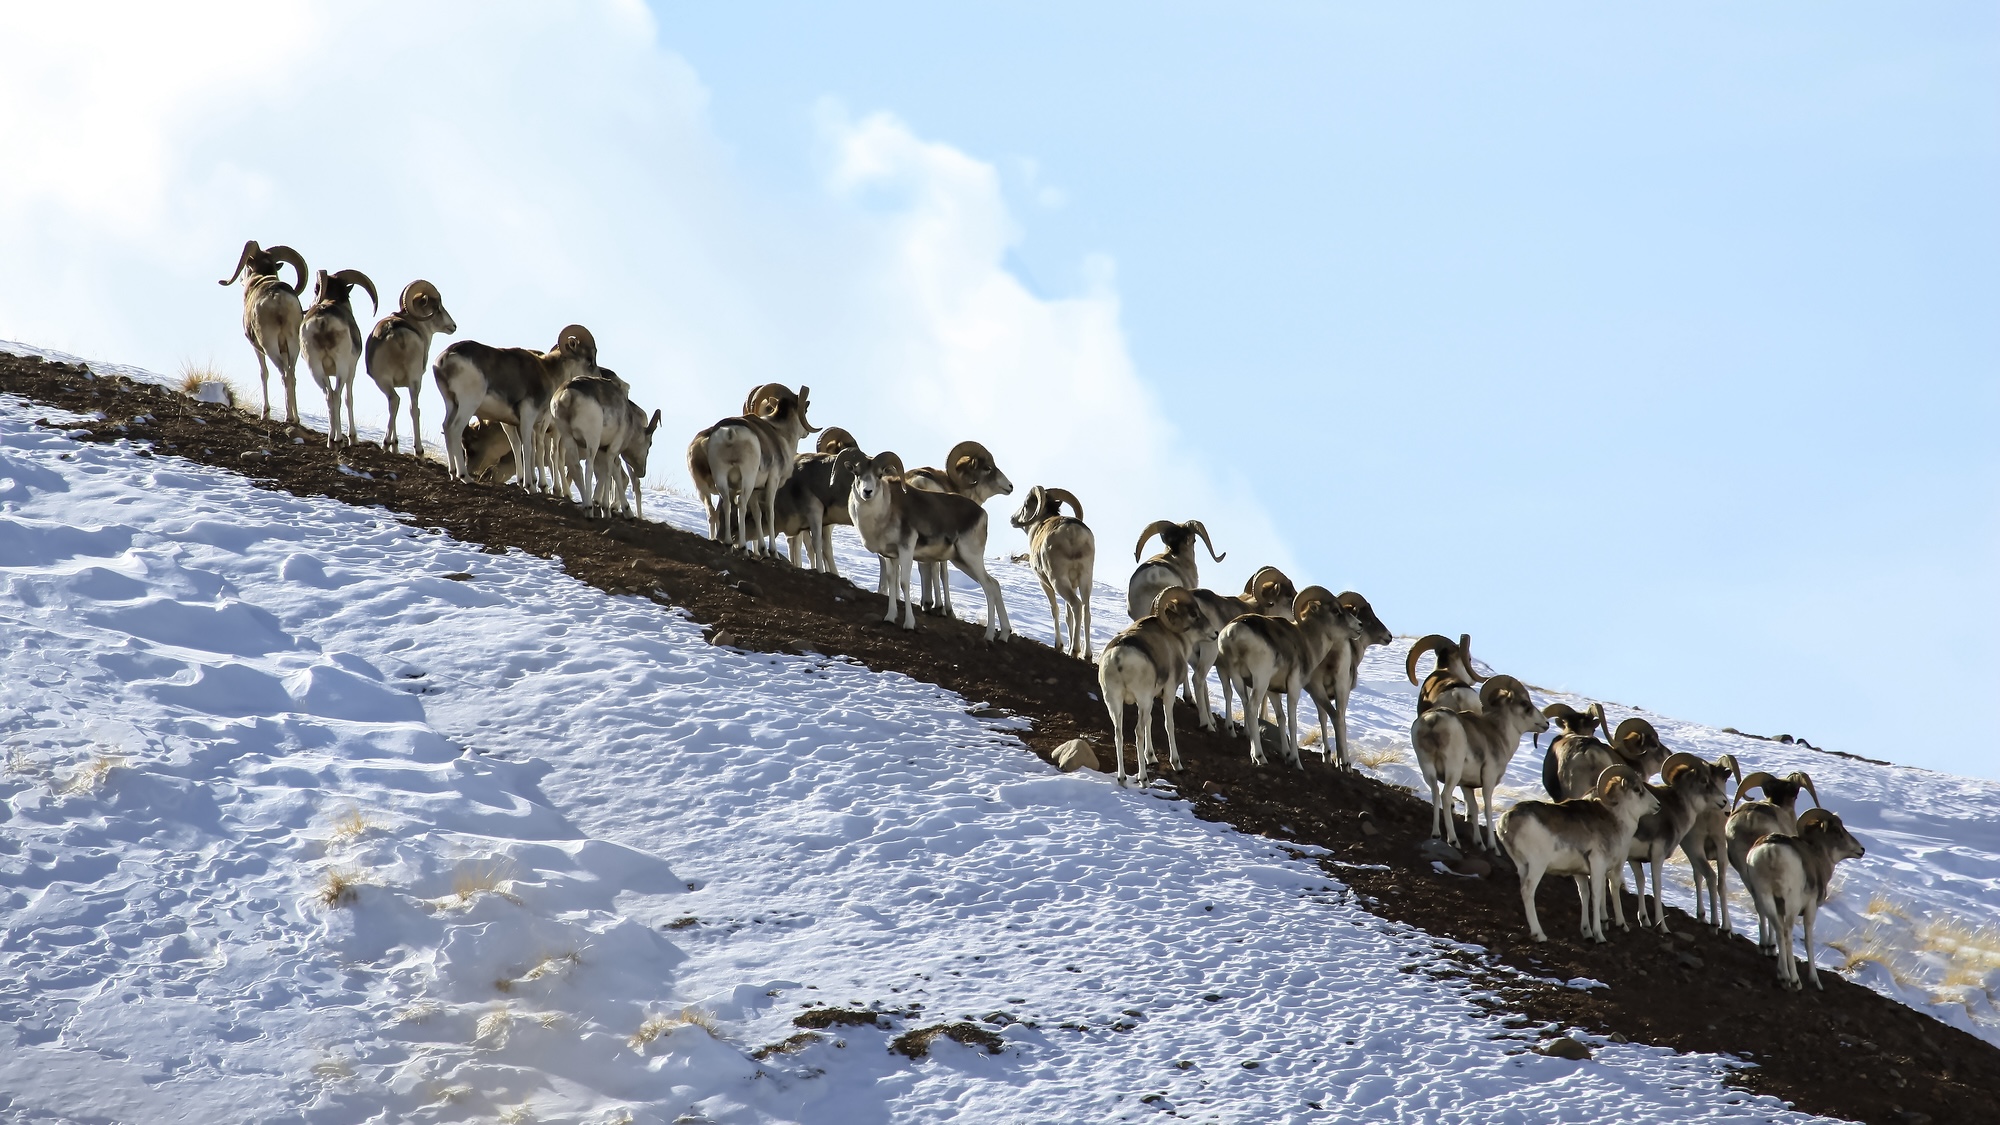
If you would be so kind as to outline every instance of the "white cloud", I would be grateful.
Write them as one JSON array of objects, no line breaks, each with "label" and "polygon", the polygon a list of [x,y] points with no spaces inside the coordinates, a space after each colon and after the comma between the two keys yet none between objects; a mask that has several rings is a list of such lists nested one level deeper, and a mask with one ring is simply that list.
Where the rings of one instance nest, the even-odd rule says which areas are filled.
[{"label": "white cloud", "polygon": [[[314,267],[365,269],[388,300],[415,275],[438,282],[466,338],[543,346],[570,320],[590,325],[609,364],[667,416],[659,464],[678,466],[682,436],[738,408],[748,386],[767,381],[812,384],[815,422],[847,426],[871,449],[895,448],[912,463],[934,463],[959,438],[984,440],[1018,484],[1059,484],[1081,494],[1102,537],[1100,575],[1118,581],[1127,543],[1153,517],[1204,518],[1231,561],[1212,576],[1217,586],[1264,561],[1291,562],[1259,504],[1239,483],[1224,488],[1169,423],[1128,356],[1110,260],[1085,262],[1083,291],[1054,299],[1035,296],[1001,264],[1020,234],[992,164],[914,133],[894,116],[819,106],[825,180],[809,186],[758,184],[737,168],[706,120],[707,92],[686,63],[661,46],[642,4],[577,0],[567,4],[349,4],[305,9],[40,6],[0,15],[13,66],[0,75],[0,247],[0,335],[167,370],[210,358],[248,384],[256,365],[238,327],[239,292],[215,287],[245,237],[297,246]],[[362,384],[363,420],[385,416],[372,385]]]}]

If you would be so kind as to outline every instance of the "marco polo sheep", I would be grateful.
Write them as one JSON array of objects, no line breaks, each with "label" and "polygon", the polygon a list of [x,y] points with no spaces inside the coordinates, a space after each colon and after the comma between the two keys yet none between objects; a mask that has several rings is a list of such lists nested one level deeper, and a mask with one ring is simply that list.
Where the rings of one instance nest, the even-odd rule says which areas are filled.
[{"label": "marco polo sheep", "polygon": [[449,468],[455,479],[471,479],[463,432],[474,417],[504,425],[514,457],[517,478],[526,491],[542,491],[545,486],[538,457],[539,428],[556,392],[577,376],[596,373],[597,346],[589,330],[574,323],[560,330],[555,347],[545,353],[518,347],[497,348],[475,341],[460,341],[443,350],[433,367],[433,377],[447,408],[444,431]]},{"label": "marco polo sheep", "polygon": [[1485,679],[1474,671],[1469,649],[1469,635],[1462,635],[1456,644],[1440,634],[1429,634],[1416,641],[1406,655],[1406,675],[1411,685],[1417,685],[1416,668],[1421,655],[1435,652],[1437,659],[1436,665],[1420,686],[1418,709],[1420,713],[1433,707],[1476,711],[1479,707],[1477,686]]},{"label": "marco polo sheep", "polygon": [[[1027,533],[1029,541],[1029,561],[1049,601],[1053,622],[1055,648],[1083,661],[1092,659],[1093,647],[1090,632],[1090,597],[1093,579],[1095,545],[1094,534],[1084,522],[1080,501],[1066,489],[1039,486],[1034,486],[1010,522]],[[1069,627],[1065,633],[1057,597],[1069,613]],[[1061,506],[1066,503],[1074,510],[1074,517],[1061,514]]]},{"label": "marco polo sheep", "polygon": [[370,333],[363,352],[367,372],[388,400],[388,419],[385,435],[384,449],[393,452],[401,450],[398,432],[399,390],[407,390],[415,454],[423,454],[419,405],[422,378],[429,362],[429,353],[434,334],[454,334],[458,326],[443,305],[440,292],[432,282],[420,279],[410,282],[401,292],[398,309],[376,323]]},{"label": "marco polo sheep", "polygon": [[1838,816],[1820,807],[1799,816],[1796,833],[1764,835],[1749,851],[1746,861],[1746,882],[1757,905],[1761,923],[1773,933],[1778,955],[1777,972],[1781,985],[1798,991],[1802,986],[1791,935],[1793,918],[1802,918],[1807,974],[1817,990],[1822,989],[1815,959],[1814,925],[1818,908],[1828,900],[1833,869],[1841,860],[1864,857],[1865,849],[1843,825]]},{"label": "marco polo sheep", "polygon": [[324,269],[317,274],[315,303],[305,312],[301,332],[302,347],[309,372],[326,396],[328,405],[328,446],[340,444],[344,403],[346,414],[346,441],[351,444],[358,440],[353,405],[355,373],[363,351],[363,337],[351,305],[351,290],[358,285],[370,296],[371,314],[378,310],[377,292],[371,280],[359,270],[346,269],[330,275]]},{"label": "marco polo sheep", "polygon": [[[253,239],[245,243],[233,274],[217,283],[226,287],[242,277],[245,281],[243,327],[258,359],[263,402],[261,418],[270,419],[269,386],[270,365],[277,365],[286,395],[286,422],[299,423],[296,395],[296,365],[301,349],[300,334],[303,316],[301,300],[308,272],[306,262],[296,250],[282,245],[265,250]],[[286,284],[278,273],[281,264],[290,264],[296,272],[296,284]]]},{"label": "marco polo sheep", "polygon": [[1173,719],[1173,694],[1188,660],[1188,653],[1203,626],[1203,619],[1189,591],[1177,586],[1162,592],[1154,613],[1141,618],[1112,637],[1100,656],[1098,672],[1101,696],[1109,712],[1114,732],[1117,780],[1124,783],[1123,750],[1126,740],[1125,707],[1136,707],[1138,724],[1135,751],[1138,785],[1147,785],[1147,768],[1155,759],[1152,737],[1152,715],[1156,702],[1163,713],[1172,770],[1181,770]]},{"label": "marco polo sheep", "polygon": [[1166,520],[1156,520],[1143,530],[1133,553],[1137,563],[1147,541],[1158,534],[1165,549],[1139,565],[1128,582],[1128,614],[1134,621],[1150,614],[1160,592],[1176,584],[1192,591],[1199,588],[1197,561],[1194,545],[1197,539],[1206,547],[1214,561],[1222,562],[1227,554],[1216,554],[1204,525],[1196,519],[1177,524]]},{"label": "marco polo sheep", "polygon": [[[1768,834],[1792,835],[1798,831],[1798,817],[1795,808],[1800,791],[1809,792],[1816,806],[1821,803],[1812,779],[1804,772],[1795,772],[1782,779],[1761,771],[1745,776],[1739,783],[1735,800],[1740,803],[1729,815],[1725,823],[1726,854],[1730,865],[1748,886],[1748,877],[1746,865],[1748,853],[1757,840]],[[1759,947],[1768,955],[1775,954],[1775,937],[1759,914]],[[1765,800],[1742,802],[1742,795],[1752,790],[1762,790]]]},{"label": "marco polo sheep", "polygon": [[1457,846],[1458,840],[1452,806],[1455,791],[1463,789],[1475,844],[1479,842],[1479,792],[1485,795],[1485,847],[1496,849],[1493,797],[1524,733],[1546,731],[1549,721],[1535,709],[1528,688],[1514,676],[1494,675],[1481,686],[1478,711],[1439,706],[1420,712],[1411,727],[1411,742],[1421,772],[1431,791],[1434,815],[1432,833]]},{"label": "marco polo sheep", "polygon": [[1298,594],[1293,606],[1293,618],[1254,614],[1239,618],[1225,627],[1218,638],[1219,663],[1241,688],[1251,760],[1254,765],[1266,764],[1259,734],[1264,702],[1274,687],[1282,692],[1278,717],[1284,752],[1294,768],[1303,768],[1298,748],[1297,703],[1308,679],[1340,634],[1338,598],[1324,587],[1312,586]]},{"label": "marco polo sheep", "polygon": [[894,562],[895,576],[884,621],[895,622],[900,601],[905,631],[915,629],[914,609],[908,594],[909,571],[916,562],[945,562],[954,565],[980,585],[987,599],[986,641],[1005,640],[1012,636],[999,584],[984,568],[989,518],[981,505],[961,495],[908,488],[900,475],[890,472],[893,454],[879,454],[861,467],[851,488],[849,506],[856,528],[868,549]]},{"label": "marco polo sheep", "polygon": [[1361,661],[1367,647],[1391,643],[1393,635],[1379,619],[1366,599],[1356,592],[1347,591],[1338,595],[1337,602],[1342,611],[1339,635],[1307,683],[1307,691],[1314,700],[1320,719],[1322,756],[1324,761],[1328,751],[1328,722],[1332,722],[1332,747],[1334,758],[1343,769],[1351,769],[1353,764],[1348,748],[1347,718],[1350,698],[1357,683]]},{"label": "marco polo sheep", "polygon": [[[906,487],[922,491],[957,494],[982,505],[994,496],[1011,495],[1014,485],[999,468],[991,452],[981,442],[960,441],[948,452],[944,468],[922,467],[902,473]],[[922,607],[927,611],[953,616],[948,568],[942,563],[926,563],[919,567],[922,583]]]},{"label": "marco polo sheep", "polygon": [[[1549,940],[1539,921],[1534,898],[1540,882],[1546,874],[1573,875],[1578,889],[1583,936],[1590,941],[1606,943],[1604,899],[1609,878],[1628,852],[1630,839],[1642,817],[1658,809],[1659,801],[1634,769],[1621,765],[1607,769],[1589,795],[1562,801],[1523,800],[1501,814],[1496,828],[1500,843],[1520,874],[1520,889],[1531,938],[1539,943]],[[1613,897],[1613,903],[1623,927],[1622,903]]]}]

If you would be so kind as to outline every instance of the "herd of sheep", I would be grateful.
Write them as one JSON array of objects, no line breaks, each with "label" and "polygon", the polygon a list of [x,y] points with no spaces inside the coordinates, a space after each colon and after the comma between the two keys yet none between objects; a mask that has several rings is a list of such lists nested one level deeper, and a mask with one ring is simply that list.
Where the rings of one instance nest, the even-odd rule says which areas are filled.
[{"label": "herd of sheep", "polygon": [[[1833,812],[1794,809],[1801,790],[1820,798],[1807,775],[1743,774],[1732,755],[1711,762],[1666,748],[1650,723],[1633,716],[1612,729],[1600,703],[1581,713],[1560,702],[1538,707],[1519,678],[1477,673],[1467,639],[1428,635],[1410,648],[1405,671],[1414,686],[1420,657],[1435,656],[1435,667],[1421,683],[1410,742],[1434,804],[1433,836],[1459,843],[1456,797],[1462,792],[1473,844],[1506,854],[1518,870],[1529,933],[1544,942],[1534,896],[1545,875],[1571,875],[1578,889],[1584,938],[1606,942],[1606,906],[1626,930],[1622,864],[1632,866],[1640,925],[1665,930],[1661,869],[1678,847],[1694,872],[1696,919],[1731,931],[1725,873],[1735,869],[1757,904],[1761,949],[1776,958],[1782,984],[1802,987],[1790,932],[1803,919],[1806,974],[1818,988],[1813,925],[1836,863],[1864,852]],[[259,359],[265,419],[270,417],[269,370],[275,364],[283,380],[287,421],[298,422],[295,367],[300,358],[328,400],[329,443],[354,442],[353,387],[361,363],[390,403],[385,449],[397,450],[398,391],[408,391],[414,448],[423,453],[417,397],[427,363],[445,404],[444,443],[449,470],[456,479],[517,480],[528,491],[579,498],[589,511],[643,513],[639,492],[660,413],[640,410],[622,378],[598,364],[595,338],[579,324],[564,328],[549,351],[455,342],[428,364],[433,335],[457,331],[434,284],[413,280],[365,338],[350,303],[357,286],[376,303],[376,287],[361,271],[318,272],[313,303],[303,303],[307,266],[296,250],[251,241],[225,285],[245,281],[244,329]],[[1302,693],[1316,703],[1322,762],[1348,771],[1347,708],[1366,649],[1393,639],[1362,595],[1313,586],[1301,591],[1276,567],[1257,570],[1239,596],[1200,587],[1196,544],[1220,561],[1201,522],[1156,521],[1140,533],[1128,588],[1129,625],[1093,653],[1089,619],[1096,542],[1073,492],[1036,486],[1010,522],[1029,536],[1028,560],[1048,596],[1058,649],[1094,664],[1113,730],[1116,778],[1123,784],[1129,728],[1140,786],[1155,763],[1153,711],[1161,711],[1171,769],[1180,770],[1172,701],[1181,692],[1204,728],[1239,727],[1254,765],[1264,765],[1266,711],[1287,764],[1302,769],[1297,711]],[[752,390],[741,413],[698,432],[688,447],[687,467],[708,512],[710,536],[751,554],[775,556],[785,535],[793,563],[835,574],[829,528],[846,523],[879,558],[878,589],[889,600],[885,620],[915,628],[908,578],[915,564],[925,611],[952,614],[948,566],[966,573],[986,594],[985,638],[1005,641],[1013,635],[998,584],[986,570],[987,500],[1015,489],[982,444],[955,445],[942,468],[907,469],[895,453],[864,454],[847,431],[811,425],[809,389],[770,384]],[[1547,733],[1552,721],[1562,728],[1544,756],[1543,779],[1551,800],[1522,800],[1495,816],[1494,798],[1523,736]],[[1211,670],[1222,685],[1219,715],[1208,698]],[[1163,550],[1139,563],[1145,544],[1157,536]],[[821,434],[813,453],[797,451],[811,433]]]}]

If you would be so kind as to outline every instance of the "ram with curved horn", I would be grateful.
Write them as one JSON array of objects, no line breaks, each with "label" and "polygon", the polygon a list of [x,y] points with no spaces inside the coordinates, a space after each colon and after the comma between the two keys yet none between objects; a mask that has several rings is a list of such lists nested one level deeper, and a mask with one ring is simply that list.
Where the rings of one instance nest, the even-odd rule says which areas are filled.
[{"label": "ram with curved horn", "polygon": [[1134,558],[1137,563],[1146,543],[1157,534],[1164,549],[1139,565],[1128,582],[1128,614],[1134,621],[1149,614],[1160,592],[1176,584],[1192,591],[1200,587],[1195,544],[1197,540],[1207,548],[1213,561],[1222,562],[1228,555],[1216,553],[1205,527],[1199,519],[1177,524],[1167,520],[1156,520],[1142,531],[1134,550]]},{"label": "ram with curved horn", "polygon": [[423,452],[419,407],[420,391],[434,335],[455,333],[457,325],[445,307],[437,286],[420,278],[403,287],[396,310],[375,323],[365,344],[364,361],[368,374],[388,400],[388,418],[384,446],[389,452],[399,451],[398,418],[400,403],[399,390],[407,391],[414,450],[419,457]]},{"label": "ram with curved horn", "polygon": [[1189,590],[1175,586],[1161,593],[1154,613],[1141,618],[1114,636],[1107,644],[1098,662],[1099,691],[1110,715],[1114,733],[1115,775],[1121,785],[1124,779],[1123,750],[1127,739],[1126,706],[1135,707],[1138,723],[1135,749],[1138,785],[1146,787],[1149,767],[1157,760],[1153,750],[1152,719],[1156,703],[1164,716],[1171,769],[1181,770],[1173,719],[1173,695],[1198,630],[1202,629],[1202,617]]},{"label": "ram with curved horn", "polygon": [[907,593],[910,567],[915,562],[947,562],[964,572],[983,589],[987,603],[985,640],[1010,640],[1012,633],[999,584],[985,568],[984,555],[988,534],[988,517],[984,508],[967,497],[908,488],[900,475],[889,472],[889,454],[881,454],[861,467],[851,488],[849,506],[864,546],[894,563],[895,575],[885,620],[894,622],[901,603],[904,630],[915,629],[915,614]]},{"label": "ram with curved horn", "polygon": [[715,514],[720,539],[746,551],[768,555],[777,554],[775,509],[777,493],[795,469],[798,443],[807,435],[820,430],[809,421],[810,387],[802,385],[796,393],[776,383],[755,388],[748,399],[745,415],[720,421],[697,439],[706,452],[706,479],[716,496]]},{"label": "ram with curved horn", "polygon": [[1406,676],[1412,685],[1417,685],[1416,670],[1419,659],[1427,653],[1436,653],[1437,661],[1433,671],[1423,680],[1419,694],[1419,713],[1434,707],[1444,707],[1448,709],[1477,711],[1479,707],[1477,686],[1486,678],[1476,673],[1469,649],[1469,634],[1465,634],[1455,643],[1443,635],[1429,634],[1414,643],[1406,656]]},{"label": "ram with curved horn", "polygon": [[[1499,842],[1519,872],[1520,890],[1532,940],[1541,942],[1549,940],[1539,921],[1535,903],[1536,891],[1545,874],[1572,875],[1580,897],[1582,932],[1587,941],[1607,942],[1604,904],[1608,882],[1629,849],[1629,842],[1642,818],[1658,809],[1659,801],[1636,770],[1620,765],[1607,769],[1589,793],[1573,799],[1557,801],[1524,800],[1500,815],[1497,830]],[[1624,924],[1621,899],[1612,898],[1621,928]]]},{"label": "ram with curved horn", "polygon": [[[1026,532],[1029,540],[1029,562],[1048,599],[1052,613],[1054,643],[1059,650],[1080,660],[1092,660],[1094,648],[1090,634],[1090,596],[1093,582],[1095,543],[1093,531],[1084,523],[1081,502],[1067,489],[1033,486],[1010,524]],[[1069,610],[1068,630],[1064,629],[1061,608]],[[1060,509],[1068,503],[1075,516],[1065,516]]]},{"label": "ram with curved horn", "polygon": [[[1726,933],[1730,926],[1726,887],[1727,857],[1726,823],[1728,814],[1726,803],[1722,808],[1703,809],[1681,841],[1681,848],[1690,865],[1696,900],[1695,919]],[[1741,783],[1741,769],[1733,755],[1725,754],[1708,764],[1720,775],[1733,776]]]},{"label": "ram with curved horn", "polygon": [[1554,799],[1567,799],[1588,792],[1604,769],[1614,765],[1626,765],[1638,771],[1643,779],[1656,774],[1669,754],[1650,722],[1634,715],[1622,721],[1606,742],[1595,738],[1596,729],[1610,729],[1601,704],[1594,703],[1582,713],[1562,703],[1551,703],[1543,712],[1563,726],[1564,733],[1553,740],[1543,760],[1542,777],[1545,788]]},{"label": "ram with curved horn", "polygon": [[[1298,591],[1291,579],[1275,566],[1260,567],[1246,583],[1243,595],[1225,595],[1197,587],[1192,592],[1206,620],[1190,657],[1187,682],[1183,686],[1184,695],[1195,708],[1202,729],[1215,729],[1216,719],[1210,708],[1207,680],[1212,669],[1218,670],[1221,689],[1219,712],[1225,724],[1230,724],[1231,700],[1235,685],[1228,668],[1220,663],[1219,633],[1232,622],[1249,615],[1264,615],[1291,620]],[[1241,701],[1246,709],[1251,705],[1248,699]]]},{"label": "ram with curved horn", "polygon": [[[980,442],[967,440],[957,443],[947,454],[945,468],[921,467],[901,474],[906,486],[921,491],[957,494],[982,505],[994,496],[1012,494],[1013,484],[999,468],[991,452]],[[954,617],[947,568],[941,563],[921,566],[922,588],[921,606],[927,611]]]},{"label": "ram with curved horn", "polygon": [[1485,847],[1494,851],[1498,847],[1492,797],[1524,734],[1546,731],[1549,722],[1534,706],[1528,688],[1514,676],[1490,676],[1481,687],[1479,711],[1434,707],[1419,714],[1411,726],[1411,740],[1419,768],[1431,792],[1434,816],[1432,834],[1457,846],[1458,838],[1453,807],[1454,793],[1463,789],[1475,844],[1481,843],[1479,827],[1479,793],[1485,793]]},{"label": "ram with curved horn", "polygon": [[576,377],[597,373],[597,346],[589,330],[574,323],[560,330],[555,346],[545,353],[518,347],[498,348],[471,340],[458,342],[443,350],[433,367],[433,377],[445,404],[444,434],[449,468],[455,479],[471,479],[463,434],[474,417],[504,425],[513,453],[519,483],[530,492],[544,491],[550,486],[539,460],[539,431],[555,394]]},{"label": "ram with curved horn", "polygon": [[[1744,777],[1738,786],[1733,808],[1725,823],[1726,854],[1730,865],[1748,886],[1747,855],[1758,839],[1771,834],[1795,835],[1799,824],[1796,802],[1801,791],[1809,793],[1816,807],[1821,802],[1811,778],[1803,772],[1794,772],[1782,778],[1760,771]],[[1759,919],[1759,947],[1768,954],[1775,953],[1777,938],[1769,930],[1761,913]],[[1763,791],[1764,800],[1742,801],[1743,794],[1754,789]]]},{"label": "ram with curved horn", "polygon": [[1816,989],[1822,989],[1815,960],[1814,931],[1817,910],[1829,898],[1834,868],[1841,860],[1864,857],[1866,848],[1843,826],[1838,816],[1823,808],[1814,808],[1799,817],[1796,832],[1765,835],[1748,851],[1745,880],[1760,913],[1760,928],[1773,934],[1780,984],[1796,991],[1802,987],[1797,958],[1791,939],[1792,919],[1802,918],[1807,972]]},{"label": "ram with curved horn", "polygon": [[379,310],[375,284],[360,270],[346,269],[330,274],[323,270],[316,275],[316,300],[304,315],[301,334],[304,356],[309,373],[326,396],[328,405],[328,443],[330,447],[342,441],[343,404],[346,416],[346,441],[351,444],[357,440],[353,401],[356,368],[362,356],[363,337],[351,305],[352,290],[358,286],[370,296],[371,314]]},{"label": "ram with curved horn", "polygon": [[836,455],[844,449],[860,449],[859,443],[850,432],[841,427],[836,426],[823,429],[815,445],[815,452],[828,455]]},{"label": "ram with curved horn", "polygon": [[[258,359],[263,403],[261,417],[270,419],[269,386],[270,365],[277,365],[286,395],[286,422],[299,423],[296,396],[296,366],[301,350],[300,332],[303,318],[302,296],[308,271],[305,260],[295,249],[282,245],[264,249],[254,239],[245,243],[232,274],[218,283],[226,287],[241,278],[245,281],[243,323],[244,332]],[[286,284],[279,274],[280,265],[291,265],[296,273],[296,284]]]},{"label": "ram with curved horn", "polygon": [[[629,386],[606,369],[580,377],[568,381],[553,397],[549,413],[558,440],[553,444],[567,464],[567,478],[577,485],[586,514],[607,514],[616,507],[622,507],[627,484],[637,491],[649,456],[652,436],[661,418],[656,409],[650,418],[630,400]],[[641,477],[632,480],[623,468],[628,464],[635,465]]]},{"label": "ram with curved horn", "polygon": [[[1632,838],[1627,855],[1638,896],[1637,913],[1641,928],[1650,925],[1662,933],[1669,933],[1662,894],[1663,872],[1667,860],[1704,813],[1720,813],[1728,807],[1730,774],[1688,752],[1672,752],[1661,766],[1662,785],[1648,785],[1661,807],[1642,818]],[[1651,866],[1652,911],[1648,922],[1645,867]],[[1614,884],[1606,890],[1614,894],[1622,893],[1622,878],[1614,875]]]},{"label": "ram with curved horn", "polygon": [[818,451],[796,455],[792,476],[780,487],[775,504],[776,533],[787,537],[792,563],[836,576],[840,575],[832,549],[831,527],[836,524],[852,524],[849,502],[853,480],[869,458],[854,444],[838,445],[834,452]]}]

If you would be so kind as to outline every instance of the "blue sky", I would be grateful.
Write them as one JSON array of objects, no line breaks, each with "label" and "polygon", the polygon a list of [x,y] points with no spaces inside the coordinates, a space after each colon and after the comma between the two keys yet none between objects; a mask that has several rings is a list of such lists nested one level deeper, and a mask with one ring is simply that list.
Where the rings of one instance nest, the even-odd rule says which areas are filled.
[{"label": "blue sky", "polygon": [[962,436],[986,439],[1017,481],[1069,486],[1084,497],[1103,540],[1100,580],[1123,581],[1122,544],[1152,517],[1204,518],[1231,559],[1203,574],[1220,587],[1273,560],[1305,581],[1363,590],[1397,632],[1471,632],[1481,658],[1531,681],[1708,722],[1984,776],[2000,775],[1989,736],[1938,737],[1931,716],[1998,703],[1983,644],[2000,623],[1994,430],[2000,349],[2000,10],[1989,4],[1541,5],[657,5],[628,0],[292,6],[221,0],[201,9],[21,7],[0,11],[0,37],[16,45],[0,93],[0,336],[171,370],[196,362],[254,381],[234,293],[214,286],[245,237],[300,246],[314,266],[366,268],[388,294],[419,274],[439,282],[466,338],[536,344],[578,319],[681,437],[736,408],[745,387],[772,379],[813,384],[816,416],[924,462]]}]

